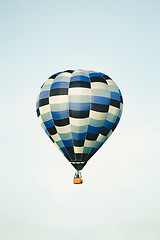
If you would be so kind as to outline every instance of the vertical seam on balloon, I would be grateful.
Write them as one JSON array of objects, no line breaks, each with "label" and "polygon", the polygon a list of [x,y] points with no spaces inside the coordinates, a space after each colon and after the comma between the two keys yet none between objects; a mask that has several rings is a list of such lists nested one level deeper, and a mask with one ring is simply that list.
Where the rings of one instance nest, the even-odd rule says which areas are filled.
[{"label": "vertical seam on balloon", "polygon": [[[101,132],[102,128],[104,125],[106,118],[108,112],[106,112],[105,120],[104,121],[99,133],[97,137],[94,141],[95,142],[96,141],[98,137]],[[85,159],[85,161],[88,157],[88,156],[94,147],[96,143],[95,143],[91,149],[90,150]],[[91,94],[92,92],[92,83],[91,85]],[[92,157],[91,155],[90,159]],[[89,160],[88,158],[87,162]],[[104,80],[106,81],[105,78]],[[97,71],[97,73],[98,73],[98,72]],[[97,150],[98,150],[98,149],[97,148]]]},{"label": "vertical seam on balloon", "polygon": [[[90,92],[90,106],[88,120],[88,124],[85,136],[83,147],[83,153],[82,151],[80,161],[85,162],[85,160],[82,161],[82,159],[84,152],[84,146],[85,142],[88,129],[89,124],[89,120],[91,107],[91,90]],[[89,75],[87,71],[84,71],[87,73],[90,83],[90,91],[91,89],[91,81]]]},{"label": "vertical seam on balloon", "polygon": [[[109,133],[107,134],[107,136],[105,136],[104,141],[103,141],[101,146],[106,142],[107,139],[110,137],[110,135],[113,133],[112,129],[109,131]],[[115,118],[115,121],[113,122],[113,125],[116,122],[118,116]],[[122,104],[122,106],[124,105]],[[116,126],[117,127],[118,124]],[[120,111],[120,108],[119,111]],[[111,132],[111,134],[110,133]],[[120,117],[119,118],[120,118]],[[111,131],[112,131],[112,132]],[[109,135],[110,134],[110,135]],[[109,135],[109,136],[108,136]]]},{"label": "vertical seam on balloon", "polygon": [[[63,145],[66,150],[68,154],[68,155],[70,158],[71,160],[71,158],[62,140],[57,129],[57,125],[56,127],[53,117],[52,119],[54,123],[54,125],[56,129],[57,133],[59,136],[59,137],[61,140],[63,144]],[[59,147],[60,151],[63,153],[64,157],[65,155],[61,149]],[[51,108],[49,103],[50,112],[51,114]],[[54,82],[57,76],[56,76],[52,83]],[[58,77],[60,75],[59,73]],[[63,72],[62,71],[62,73],[63,73]],[[51,83],[51,85],[52,85],[52,84]],[[52,117],[52,114],[51,115]]]},{"label": "vertical seam on balloon", "polygon": [[[71,137],[73,148],[74,159],[76,160],[74,149],[73,139],[73,135],[71,126],[70,121],[70,110],[69,112],[70,108],[70,105],[69,92],[70,85],[71,79],[73,73],[71,73],[69,84],[68,89],[68,110],[69,118],[69,122],[71,133],[72,139]],[[71,160],[73,160],[72,158]],[[73,70],[73,72],[74,72],[74,71]],[[70,156],[70,158],[71,158],[71,157]]]},{"label": "vertical seam on balloon", "polygon": [[[106,137],[106,135],[103,141],[101,147],[106,141],[108,139],[113,132],[112,129],[109,132]],[[118,117],[120,111],[120,108],[119,108],[118,115],[115,118],[114,122],[113,122],[113,125],[116,121]],[[121,110],[121,114],[122,114],[122,110],[123,110],[123,103],[122,103],[122,110]],[[118,89],[119,90],[118,86],[116,85],[116,83],[112,80],[117,87]],[[109,90],[109,93],[110,93],[110,90]],[[118,124],[116,126],[117,127]],[[108,115],[108,112],[107,112]],[[119,118],[120,118],[121,116]],[[101,132],[100,133],[101,134]],[[93,155],[95,155],[93,154]],[[109,105],[110,106],[110,105]],[[107,117],[107,116],[106,116]],[[106,120],[106,119],[105,120]],[[112,131],[112,132],[111,131]],[[111,133],[111,134],[110,133]]]}]

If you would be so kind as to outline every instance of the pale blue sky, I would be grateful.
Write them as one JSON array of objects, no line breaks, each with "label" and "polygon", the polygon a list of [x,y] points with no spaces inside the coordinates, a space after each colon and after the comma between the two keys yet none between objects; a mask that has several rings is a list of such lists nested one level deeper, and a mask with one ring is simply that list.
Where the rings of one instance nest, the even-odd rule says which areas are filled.
[{"label": "pale blue sky", "polygon": [[[160,210],[159,206],[160,198],[159,181],[160,158],[159,141],[160,129],[159,124],[160,112],[159,108],[160,70],[159,66],[160,50],[160,1],[125,1],[48,1],[9,1],[0,2],[0,28],[1,32],[0,45],[1,86],[0,90],[1,104],[1,121],[0,130],[1,134],[0,185],[0,239],[5,240],[81,240],[96,239],[107,240],[160,240]],[[35,115],[35,102],[38,91],[43,82],[55,72],[67,69],[78,69],[80,68],[101,71],[111,76],[121,89],[124,99],[124,111],[119,125],[113,135],[88,163],[82,172],[84,184],[80,186],[73,185],[72,181],[75,170],[46,136]]]}]

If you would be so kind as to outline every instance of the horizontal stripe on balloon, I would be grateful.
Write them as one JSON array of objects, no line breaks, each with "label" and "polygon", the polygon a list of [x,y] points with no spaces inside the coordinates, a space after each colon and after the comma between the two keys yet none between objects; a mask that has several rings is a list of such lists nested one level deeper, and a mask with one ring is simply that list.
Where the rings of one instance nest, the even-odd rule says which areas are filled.
[{"label": "horizontal stripe on balloon", "polygon": [[43,114],[41,112],[41,117],[43,121],[44,122],[48,121],[52,119],[51,113],[49,112],[47,112]]},{"label": "horizontal stripe on balloon", "polygon": [[105,136],[109,135],[107,134],[112,130],[108,129],[104,128],[106,127],[102,127],[101,134]]},{"label": "horizontal stripe on balloon", "polygon": [[36,111],[38,118],[40,115],[39,107]]},{"label": "horizontal stripe on balloon", "polygon": [[90,82],[80,81],[73,81],[75,82],[71,82],[69,86],[69,88],[73,88],[77,87],[84,88],[90,88],[91,84],[90,86]]},{"label": "horizontal stripe on balloon", "polygon": [[46,133],[49,137],[50,135],[50,134],[46,128],[45,130]]},{"label": "horizontal stripe on balloon", "polygon": [[67,146],[69,147],[65,146],[67,151],[71,158],[72,159],[74,159],[75,158],[73,146]]},{"label": "horizontal stripe on balloon", "polygon": [[36,111],[39,107],[39,102],[36,102]]},{"label": "horizontal stripe on balloon", "polygon": [[100,147],[103,143],[104,142],[100,142],[96,141],[94,143],[94,148],[96,149]]},{"label": "horizontal stripe on balloon", "polygon": [[50,91],[50,96],[64,95],[68,95],[68,88],[55,88],[51,90]]},{"label": "horizontal stripe on balloon", "polygon": [[84,146],[87,147],[92,147],[94,145],[95,141],[90,140],[86,140],[85,138],[85,142]]},{"label": "horizontal stripe on balloon", "polygon": [[106,80],[111,79],[108,75],[104,74],[103,75],[103,76]]},{"label": "horizontal stripe on balloon", "polygon": [[85,118],[89,117],[89,111],[81,111],[69,110],[69,116],[73,118]]},{"label": "horizontal stripe on balloon", "polygon": [[69,118],[64,118],[62,119],[54,119],[54,122],[56,126],[64,126],[69,125]]},{"label": "horizontal stripe on balloon", "polygon": [[80,126],[84,126],[88,125],[89,121],[89,118],[80,118],[82,119],[78,118],[74,118],[70,117],[70,122],[71,126],[75,126],[79,127]]},{"label": "horizontal stripe on balloon", "polygon": [[42,91],[41,93],[40,91],[39,99],[48,98],[50,94],[50,92],[48,91]]},{"label": "horizontal stripe on balloon", "polygon": [[47,129],[53,127],[54,125],[54,124],[53,120],[49,120],[49,121],[44,122],[44,126],[45,125]]},{"label": "horizontal stripe on balloon", "polygon": [[113,99],[115,99],[120,101],[120,94],[115,92],[110,92],[112,100]]},{"label": "horizontal stripe on balloon", "polygon": [[90,153],[91,148],[89,147],[85,147],[84,146],[83,153]]},{"label": "horizontal stripe on balloon", "polygon": [[69,95],[69,102],[78,103],[90,103],[90,99],[91,99],[90,95],[82,95],[84,96],[78,95]]},{"label": "horizontal stripe on balloon", "polygon": [[76,103],[70,102],[69,104],[69,108],[70,110],[83,111],[90,110],[90,103]]},{"label": "horizontal stripe on balloon", "polygon": [[79,146],[74,146],[74,151],[76,155],[77,153],[76,158],[76,159],[80,159],[81,158],[81,154],[83,151],[83,147]]},{"label": "horizontal stripe on balloon", "polygon": [[99,133],[101,129],[101,127],[94,127],[90,125],[88,125],[88,129],[87,132],[90,133],[95,134],[99,134]]},{"label": "horizontal stripe on balloon", "polygon": [[89,77],[88,77],[81,75],[77,75],[79,76],[74,76],[70,78],[70,82],[78,81],[82,81],[89,82],[90,84],[90,80]]},{"label": "horizontal stripe on balloon", "polygon": [[93,110],[99,112],[108,112],[109,106],[110,105],[99,104],[95,103],[91,103],[91,110]]},{"label": "horizontal stripe on balloon", "polygon": [[71,125],[71,131],[77,133],[82,133],[87,131],[88,125],[81,126],[79,125],[80,126]]},{"label": "horizontal stripe on balloon", "polygon": [[105,120],[104,127],[108,129],[111,129],[113,127],[113,123],[107,120]]},{"label": "horizontal stripe on balloon", "polygon": [[68,95],[58,95],[54,96],[50,96],[49,99],[49,103],[52,104],[59,104],[68,103]]},{"label": "horizontal stripe on balloon", "polygon": [[95,103],[100,104],[109,105],[110,103],[110,99],[106,97],[94,96],[92,96],[91,99],[91,103]]},{"label": "horizontal stripe on balloon", "polygon": [[60,140],[61,141],[57,141],[56,143],[60,149],[61,148],[65,146],[64,145],[62,141]]},{"label": "horizontal stripe on balloon", "polygon": [[51,136],[52,135],[53,135],[57,133],[57,131],[55,127],[55,126],[52,127],[47,129]]},{"label": "horizontal stripe on balloon", "polygon": [[63,111],[51,112],[53,119],[61,119],[68,118],[69,117],[69,113],[68,110]]},{"label": "horizontal stripe on balloon", "polygon": [[95,72],[91,72],[93,73],[89,73],[89,77],[103,77],[104,74],[103,73]]},{"label": "horizontal stripe on balloon", "polygon": [[68,154],[67,150],[65,150],[67,149],[63,147],[62,149],[61,147],[61,151],[65,154]]},{"label": "horizontal stripe on balloon", "polygon": [[73,139],[78,140],[84,140],[86,135],[86,133],[76,133],[72,132],[72,135]]},{"label": "horizontal stripe on balloon", "polygon": [[57,103],[52,104],[54,103],[50,104],[50,107],[51,111],[55,112],[53,111],[57,112],[55,111],[61,111],[68,110],[68,102],[64,102],[62,103],[55,104]]},{"label": "horizontal stripe on balloon", "polygon": [[67,73],[63,73],[56,77],[54,81],[55,82],[69,82],[70,81],[70,77],[71,75],[70,74],[66,72]]},{"label": "horizontal stripe on balloon", "polygon": [[84,143],[85,139],[81,140],[77,140],[73,139],[73,142],[74,146],[84,146]]},{"label": "horizontal stripe on balloon", "polygon": [[118,108],[120,108],[120,101],[119,100],[111,99],[110,100],[110,105],[114,106]]},{"label": "horizontal stripe on balloon", "polygon": [[97,149],[98,148],[92,148],[90,152],[91,155],[93,155]]},{"label": "horizontal stripe on balloon", "polygon": [[63,140],[68,140],[72,138],[72,136],[70,132],[68,133],[59,133],[60,138]]},{"label": "horizontal stripe on balloon", "polygon": [[39,107],[49,104],[49,98],[43,98],[45,99],[40,99],[39,102]]},{"label": "horizontal stripe on balloon", "polygon": [[97,96],[106,97],[110,98],[110,94],[109,90],[105,89],[100,89],[92,88],[92,96]]},{"label": "horizontal stripe on balloon", "polygon": [[120,119],[117,115],[117,118],[115,122],[116,125],[118,125],[118,124],[120,120]]},{"label": "horizontal stripe on balloon", "polygon": [[73,146],[73,142],[70,138],[70,140],[63,140],[64,145],[65,147],[69,147]]},{"label": "horizontal stripe on balloon", "polygon": [[97,76],[93,77],[90,77],[91,82],[101,82],[107,84],[106,80],[104,78]]},{"label": "horizontal stripe on balloon", "polygon": [[100,127],[104,125],[104,121],[106,120],[99,120],[91,118],[89,120],[89,124],[92,126],[96,127]]},{"label": "horizontal stripe on balloon", "polygon": [[51,86],[51,90],[55,88],[68,88],[69,86],[69,82],[64,82],[60,81],[62,82],[54,82]]},{"label": "horizontal stripe on balloon", "polygon": [[92,140],[93,141],[97,139],[98,135],[99,134],[95,134],[87,132],[86,137],[87,140]]}]

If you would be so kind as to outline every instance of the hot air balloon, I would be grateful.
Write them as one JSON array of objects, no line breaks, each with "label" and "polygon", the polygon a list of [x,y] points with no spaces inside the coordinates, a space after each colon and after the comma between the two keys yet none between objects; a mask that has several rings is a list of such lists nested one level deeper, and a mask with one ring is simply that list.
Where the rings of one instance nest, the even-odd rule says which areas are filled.
[{"label": "hot air balloon", "polygon": [[121,93],[118,87],[112,79],[104,73],[85,70],[67,70],[55,74],[48,78],[46,82],[42,85],[38,95],[36,106],[37,115],[40,121],[42,127],[51,140],[74,167],[77,171],[75,174],[73,183],[77,184],[81,184],[83,180],[80,172],[89,160],[106,141],[115,129],[121,117],[123,105],[123,101]]}]

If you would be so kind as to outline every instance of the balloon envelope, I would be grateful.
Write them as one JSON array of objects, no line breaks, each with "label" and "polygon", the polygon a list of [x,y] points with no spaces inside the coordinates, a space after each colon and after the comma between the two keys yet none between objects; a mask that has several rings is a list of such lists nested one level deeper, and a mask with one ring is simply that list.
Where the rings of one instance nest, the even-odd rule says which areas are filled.
[{"label": "balloon envelope", "polygon": [[38,95],[36,107],[37,115],[44,130],[49,137],[64,155],[72,164],[77,170],[81,170],[92,156],[99,149],[112,133],[115,129],[121,117],[123,102],[121,93],[118,87],[110,77],[100,72],[79,70],[69,70],[57,73],[51,76],[42,86]]}]

